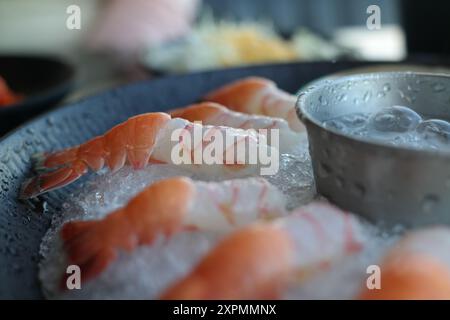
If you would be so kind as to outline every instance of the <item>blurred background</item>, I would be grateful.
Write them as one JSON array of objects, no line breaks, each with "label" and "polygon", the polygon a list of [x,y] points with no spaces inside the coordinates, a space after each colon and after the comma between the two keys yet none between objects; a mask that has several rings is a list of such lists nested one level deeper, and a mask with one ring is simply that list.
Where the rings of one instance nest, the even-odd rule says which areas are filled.
[{"label": "blurred background", "polygon": [[[422,60],[433,59],[434,55],[444,56],[448,51],[449,22],[445,15],[450,6],[449,1],[376,0],[151,0],[0,0],[0,55],[41,55],[57,57],[72,66],[75,72],[74,84],[64,103],[99,91],[114,86],[139,79],[164,75],[272,62],[361,60],[374,61],[399,61],[419,56]],[[72,25],[77,18],[81,28],[70,29],[67,24]],[[74,4],[79,8],[79,15],[75,12],[67,9]],[[368,28],[368,19],[376,25]],[[373,4],[379,9],[374,11]]]}]

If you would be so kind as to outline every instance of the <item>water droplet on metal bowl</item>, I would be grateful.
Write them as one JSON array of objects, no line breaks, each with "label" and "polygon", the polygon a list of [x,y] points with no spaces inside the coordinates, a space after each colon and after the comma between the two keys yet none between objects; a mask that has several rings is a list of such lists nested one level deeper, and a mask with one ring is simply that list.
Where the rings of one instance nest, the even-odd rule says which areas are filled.
[{"label": "water droplet on metal bowl", "polygon": [[441,83],[437,82],[439,83],[434,83],[432,86],[433,91],[437,93],[445,91],[446,87]]},{"label": "water droplet on metal bowl", "polygon": [[330,166],[323,162],[320,162],[319,165],[318,169],[318,173],[319,177],[324,178],[326,178],[331,174],[332,170]]},{"label": "water droplet on metal bowl", "polygon": [[385,92],[380,91],[380,92],[377,93],[377,98],[382,98],[386,96]]},{"label": "water droplet on metal bowl", "polygon": [[324,157],[329,158],[331,157],[331,152],[329,148],[324,148],[322,151]]},{"label": "water droplet on metal bowl", "polygon": [[426,213],[432,213],[432,212],[439,201],[439,197],[437,195],[431,194],[427,194],[429,195],[425,195],[421,202],[421,207],[423,212]]},{"label": "water droplet on metal bowl", "polygon": [[324,106],[328,105],[328,101],[324,96],[320,96],[319,99],[319,103],[323,106]]},{"label": "water droplet on metal bowl", "polygon": [[337,96],[337,101],[340,102],[346,101],[347,99],[348,98],[346,94],[341,94]]},{"label": "water droplet on metal bowl", "polygon": [[364,94],[363,99],[363,101],[366,102],[370,101],[370,100],[372,97],[372,93],[369,91],[368,91]]},{"label": "water droplet on metal bowl", "polygon": [[336,183],[337,187],[342,189],[343,187],[344,189],[345,182],[344,178],[340,176],[337,176],[336,179]]},{"label": "water droplet on metal bowl", "polygon": [[358,197],[364,197],[366,193],[366,188],[360,183],[355,183],[350,186],[350,192],[357,196]]}]

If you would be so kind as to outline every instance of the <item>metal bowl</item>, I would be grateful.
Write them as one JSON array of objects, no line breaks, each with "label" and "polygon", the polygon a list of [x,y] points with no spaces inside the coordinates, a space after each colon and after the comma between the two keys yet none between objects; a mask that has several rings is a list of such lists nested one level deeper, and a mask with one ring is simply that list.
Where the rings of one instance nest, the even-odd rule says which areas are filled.
[{"label": "metal bowl", "polygon": [[422,150],[395,146],[362,138],[351,137],[323,126],[323,121],[355,112],[374,112],[386,106],[401,105],[408,106],[426,118],[450,119],[450,76],[446,75],[409,72],[389,72],[346,76],[335,79],[318,81],[300,93],[297,105],[297,113],[307,128],[314,173],[318,192],[343,208],[360,214],[370,220],[389,226],[401,224],[408,228],[434,224],[450,224],[450,154],[440,150]]}]

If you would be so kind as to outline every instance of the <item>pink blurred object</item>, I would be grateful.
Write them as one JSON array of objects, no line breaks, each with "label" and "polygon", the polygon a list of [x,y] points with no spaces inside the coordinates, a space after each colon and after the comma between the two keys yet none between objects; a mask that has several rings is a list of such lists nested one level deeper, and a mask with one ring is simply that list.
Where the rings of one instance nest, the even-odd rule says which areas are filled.
[{"label": "pink blurred object", "polygon": [[112,50],[117,51],[122,54],[128,55],[137,53],[140,49],[152,44],[155,44],[178,37],[188,32],[195,15],[200,0],[111,0],[104,3],[105,7],[97,20],[98,22],[89,39],[89,46],[95,50]]}]

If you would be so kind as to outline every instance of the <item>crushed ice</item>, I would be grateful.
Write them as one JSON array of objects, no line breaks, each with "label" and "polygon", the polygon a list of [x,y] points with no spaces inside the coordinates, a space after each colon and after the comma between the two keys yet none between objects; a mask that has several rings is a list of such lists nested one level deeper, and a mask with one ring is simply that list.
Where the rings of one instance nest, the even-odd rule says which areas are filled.
[{"label": "crushed ice", "polygon": [[303,300],[320,299],[335,299],[344,300],[355,299],[363,290],[367,280],[370,275],[367,271],[369,266],[375,265],[379,266],[383,256],[387,250],[400,236],[401,230],[395,228],[387,232],[382,232],[376,227],[363,222],[366,233],[367,239],[362,251],[348,258],[339,259],[333,262],[329,267],[322,271],[318,271],[305,279],[293,280],[291,285],[282,298],[287,299],[299,299]]},{"label": "crushed ice", "polygon": [[[63,206],[62,212],[52,212],[52,225],[43,239],[40,252],[42,257],[39,268],[39,274],[44,294],[50,299],[154,299],[171,284],[189,272],[205,253],[217,243],[219,235],[203,232],[182,232],[169,239],[159,239],[153,246],[143,246],[130,253],[121,253],[116,261],[107,268],[101,275],[82,286],[82,290],[72,290],[63,292],[59,290],[61,278],[68,264],[59,235],[59,229],[66,221],[81,219],[99,219],[115,209],[122,206],[132,197],[147,186],[160,179],[182,175],[201,180],[221,180],[225,177],[203,177],[176,166],[163,164],[155,164],[138,171],[125,167],[113,174],[105,171],[93,177],[77,190]],[[354,258],[333,265],[329,271],[299,286],[292,286],[286,294],[286,298],[351,298],[364,274],[361,269],[367,263],[377,259],[389,241],[374,234],[372,246]],[[280,170],[277,175],[266,178],[287,196],[289,209],[308,203],[316,196],[313,176],[306,138],[292,154],[280,154]],[[354,121],[360,123],[359,118]]]}]

